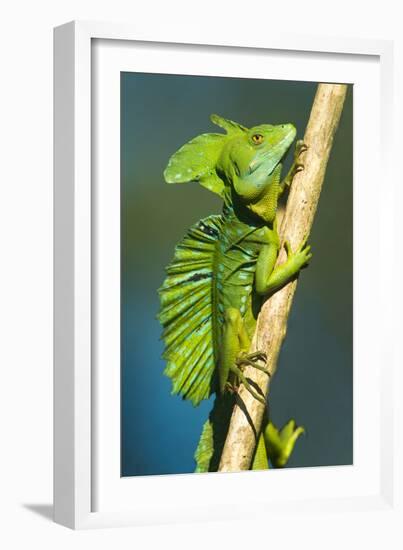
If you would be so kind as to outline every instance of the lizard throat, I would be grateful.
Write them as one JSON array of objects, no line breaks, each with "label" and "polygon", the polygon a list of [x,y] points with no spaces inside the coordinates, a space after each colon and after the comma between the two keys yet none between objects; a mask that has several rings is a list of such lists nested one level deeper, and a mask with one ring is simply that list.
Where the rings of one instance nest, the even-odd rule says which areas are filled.
[{"label": "lizard throat", "polygon": [[272,180],[261,196],[256,201],[249,204],[246,207],[266,223],[272,223],[274,220],[276,215],[280,190],[280,179],[281,167],[280,164],[273,174]]},{"label": "lizard throat", "polygon": [[276,214],[278,202],[278,189],[275,189],[270,192],[262,197],[260,200],[255,203],[246,206],[256,215],[266,223],[271,223],[274,221]]}]

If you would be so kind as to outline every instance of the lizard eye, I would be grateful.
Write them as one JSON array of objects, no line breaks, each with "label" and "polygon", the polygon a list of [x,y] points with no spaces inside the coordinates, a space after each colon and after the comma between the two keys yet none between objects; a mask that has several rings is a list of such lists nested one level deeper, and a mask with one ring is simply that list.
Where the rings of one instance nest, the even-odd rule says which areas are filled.
[{"label": "lizard eye", "polygon": [[252,135],[252,140],[254,144],[260,144],[262,143],[264,138],[262,134],[256,134]]}]

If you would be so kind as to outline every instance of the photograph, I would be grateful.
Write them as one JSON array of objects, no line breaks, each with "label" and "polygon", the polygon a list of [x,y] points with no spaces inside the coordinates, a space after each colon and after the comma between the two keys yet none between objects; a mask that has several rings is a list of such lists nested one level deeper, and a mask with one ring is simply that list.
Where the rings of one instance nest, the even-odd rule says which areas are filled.
[{"label": "photograph", "polygon": [[[309,231],[294,242],[290,236],[309,199],[293,210],[288,200],[307,172],[310,144],[304,138],[319,82],[131,72],[120,72],[120,152],[121,358],[121,477],[248,470],[270,470],[278,468],[322,467],[353,464],[353,84],[346,85],[346,93]],[[245,466],[224,468],[225,456],[230,455],[239,414],[245,418],[253,431],[236,444],[245,445]],[[275,317],[275,301],[284,290],[291,297],[278,315],[282,315],[281,325],[262,322],[264,307]],[[276,342],[276,349],[261,343]]]}]

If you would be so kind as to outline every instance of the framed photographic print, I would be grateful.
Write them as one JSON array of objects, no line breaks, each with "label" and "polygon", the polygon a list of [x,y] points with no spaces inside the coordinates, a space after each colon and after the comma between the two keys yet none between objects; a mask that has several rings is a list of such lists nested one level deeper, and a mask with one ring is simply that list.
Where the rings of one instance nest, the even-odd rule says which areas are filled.
[{"label": "framed photographic print", "polygon": [[124,25],[74,22],[55,29],[55,521],[74,528],[234,518],[286,510],[296,513],[309,502],[313,513],[325,509],[380,510],[393,506],[392,432],[390,428],[393,357],[387,352],[388,328],[382,314],[391,272],[381,268],[388,253],[380,238],[389,231],[393,186],[383,189],[385,201],[379,201],[379,179],[390,154],[392,47],[389,42],[274,36],[259,42],[226,43],[212,36],[198,45],[185,36],[147,37]]}]

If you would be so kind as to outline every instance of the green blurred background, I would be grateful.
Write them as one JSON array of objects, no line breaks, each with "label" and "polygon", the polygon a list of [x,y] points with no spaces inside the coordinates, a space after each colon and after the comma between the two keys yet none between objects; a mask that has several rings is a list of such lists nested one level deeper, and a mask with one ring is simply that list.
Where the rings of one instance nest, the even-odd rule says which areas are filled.
[{"label": "green blurred background", "polygon": [[[216,113],[249,127],[262,123],[294,123],[301,138],[307,123],[317,84],[306,82],[130,73],[121,73],[121,246],[122,288],[121,309],[122,320],[121,355],[122,383],[121,463],[123,476],[184,473],[194,471],[193,455],[204,422],[212,405],[213,397],[196,408],[179,397],[170,395],[170,380],[163,375],[161,329],[156,317],[159,307],[157,291],[164,278],[164,268],[172,258],[175,245],[183,236],[187,228],[201,218],[221,211],[221,199],[195,183],[182,185],[165,185],[162,174],[170,155],[192,137],[210,131],[221,131],[209,121],[209,114]],[[353,190],[352,173],[352,91],[350,87],[328,167],[324,186],[310,239],[314,255],[310,267],[302,272],[289,320],[287,336],[279,360],[278,370],[271,384],[270,411],[274,422],[280,426],[292,417],[307,430],[297,444],[288,467],[352,464],[353,457],[352,421],[353,417],[352,386],[352,225]]]}]

